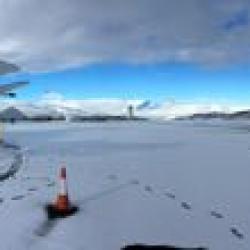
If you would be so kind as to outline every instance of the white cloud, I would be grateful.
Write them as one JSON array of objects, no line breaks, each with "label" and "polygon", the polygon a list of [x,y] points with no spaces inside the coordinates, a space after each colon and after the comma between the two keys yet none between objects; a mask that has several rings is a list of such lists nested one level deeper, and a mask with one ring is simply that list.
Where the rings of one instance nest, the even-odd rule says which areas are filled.
[{"label": "white cloud", "polygon": [[250,32],[248,19],[249,11],[249,0],[224,0],[220,1],[214,0],[153,0],[106,0],[70,0],[21,0],[0,0],[0,58],[17,64],[28,70],[52,70],[94,63],[120,62],[131,63],[150,63],[172,61],[198,63],[204,65],[225,64],[234,62],[249,61],[249,54]]}]

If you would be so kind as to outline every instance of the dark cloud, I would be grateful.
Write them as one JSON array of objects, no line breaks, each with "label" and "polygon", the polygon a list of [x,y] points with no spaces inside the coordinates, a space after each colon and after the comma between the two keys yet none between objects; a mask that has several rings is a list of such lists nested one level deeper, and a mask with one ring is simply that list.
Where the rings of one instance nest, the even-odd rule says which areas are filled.
[{"label": "dark cloud", "polygon": [[20,69],[17,65],[9,63],[2,61],[0,61],[0,75],[8,74],[10,73],[14,73],[20,70]]},{"label": "dark cloud", "polygon": [[250,8],[249,1],[241,0],[152,0],[63,0],[8,0],[10,1],[0,0],[0,58],[13,62],[29,70],[52,70],[94,63],[120,62],[131,63],[154,63],[172,61],[209,65],[226,64],[234,62],[248,62],[250,53],[249,47],[250,39],[250,32],[248,18]]},{"label": "dark cloud", "polygon": [[238,13],[234,14],[236,15],[232,17],[232,18],[227,21],[226,22],[224,25],[225,30],[229,31],[233,31],[231,30],[247,26],[249,25],[249,15],[247,10],[243,10]]}]

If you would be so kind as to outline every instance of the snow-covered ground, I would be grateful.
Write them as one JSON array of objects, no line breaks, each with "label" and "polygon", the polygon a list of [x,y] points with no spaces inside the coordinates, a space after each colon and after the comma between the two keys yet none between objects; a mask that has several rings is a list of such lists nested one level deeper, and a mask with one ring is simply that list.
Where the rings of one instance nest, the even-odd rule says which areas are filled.
[{"label": "snow-covered ground", "polygon": [[[203,246],[218,250],[229,250],[250,249],[250,157],[249,124],[245,122],[230,123],[221,121],[213,122],[183,122],[160,123],[150,122],[91,123],[77,124],[58,123],[44,124],[22,124],[8,125],[6,129],[6,141],[20,146],[23,157],[23,163],[16,176],[0,183],[0,222],[0,249],[21,250],[31,249],[42,250],[117,250],[129,243],[171,244],[182,246]],[[76,215],[49,225],[43,210],[43,205],[55,199],[58,170],[63,164],[67,166],[70,197],[81,209]],[[239,232],[243,238],[239,238],[230,231],[234,227]]]},{"label": "snow-covered ground", "polygon": [[0,160],[1,158],[0,165],[0,177],[6,173],[9,169],[12,163],[15,156],[15,150],[12,148],[5,145],[1,143],[0,144]]}]

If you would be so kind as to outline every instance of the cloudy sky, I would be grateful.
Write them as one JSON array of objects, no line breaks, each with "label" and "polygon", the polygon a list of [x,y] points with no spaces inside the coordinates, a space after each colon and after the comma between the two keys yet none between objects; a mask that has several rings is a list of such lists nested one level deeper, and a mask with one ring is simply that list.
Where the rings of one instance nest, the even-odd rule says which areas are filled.
[{"label": "cloudy sky", "polygon": [[226,100],[240,102],[247,102],[250,96],[250,0],[112,0],[0,0],[0,60],[16,64],[24,70],[17,76],[2,76],[0,82],[18,79],[28,78],[31,82],[30,86],[20,92],[20,98],[35,98],[45,92],[58,92],[69,98],[132,98],[162,100],[168,98],[173,98],[179,100]]}]

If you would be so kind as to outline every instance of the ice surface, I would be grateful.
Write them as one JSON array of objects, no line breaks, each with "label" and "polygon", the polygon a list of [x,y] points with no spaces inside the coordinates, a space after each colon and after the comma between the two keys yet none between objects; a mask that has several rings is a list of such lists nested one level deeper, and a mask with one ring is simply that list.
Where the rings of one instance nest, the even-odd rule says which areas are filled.
[{"label": "ice surface", "polygon": [[[126,122],[91,124],[52,123],[48,124],[21,124],[9,125],[5,136],[7,141],[21,146],[25,161],[15,177],[0,183],[0,219],[1,223],[0,230],[1,239],[0,249],[75,250],[117,250],[126,244],[138,243],[165,244],[184,246],[203,246],[218,250],[227,250],[250,249],[250,222],[249,218],[250,204],[250,167],[250,146],[248,124],[244,122],[232,123],[219,121],[215,122],[172,122],[166,123],[144,122]],[[67,166],[70,197],[80,208],[79,213],[64,220],[58,220],[52,225],[48,225],[42,206],[54,199],[56,191],[55,185],[58,168],[63,165]],[[50,229],[41,237],[37,232],[43,230],[46,226]],[[238,238],[236,232],[243,236]]]}]

